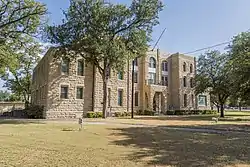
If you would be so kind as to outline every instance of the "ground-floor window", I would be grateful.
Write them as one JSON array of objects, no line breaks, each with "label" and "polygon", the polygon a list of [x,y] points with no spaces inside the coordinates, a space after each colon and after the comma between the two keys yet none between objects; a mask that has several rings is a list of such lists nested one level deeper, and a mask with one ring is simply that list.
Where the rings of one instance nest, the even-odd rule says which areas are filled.
[{"label": "ground-floor window", "polygon": [[184,107],[187,107],[187,94],[184,94]]},{"label": "ground-floor window", "polygon": [[68,86],[61,86],[61,90],[60,97],[62,99],[68,99]]},{"label": "ground-floor window", "polygon": [[199,95],[198,98],[198,105],[201,106],[207,106],[207,97],[204,95]]},{"label": "ground-floor window", "polygon": [[83,87],[77,87],[77,96],[76,94],[77,99],[83,99]]},{"label": "ground-floor window", "polygon": [[124,90],[120,89],[118,91],[118,106],[122,106],[123,104],[123,91]]},{"label": "ground-floor window", "polygon": [[135,106],[139,106],[139,93],[137,92],[135,92]]}]

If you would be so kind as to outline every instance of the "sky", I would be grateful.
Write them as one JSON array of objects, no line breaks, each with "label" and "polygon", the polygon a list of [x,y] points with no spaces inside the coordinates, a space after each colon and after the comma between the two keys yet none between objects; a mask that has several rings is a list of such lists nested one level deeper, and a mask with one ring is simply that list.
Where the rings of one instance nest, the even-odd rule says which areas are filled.
[{"label": "sky", "polygon": [[[157,47],[161,50],[168,53],[177,53],[175,52],[185,53],[199,49],[215,45],[219,43],[230,41],[232,37],[243,31],[250,29],[250,12],[249,8],[250,4],[250,0],[163,0],[164,9],[160,14],[160,24],[154,28],[153,37],[153,41],[149,44],[154,45],[157,40],[164,29],[167,28],[161,39]],[[69,5],[69,0],[37,0],[47,5],[49,12],[49,24],[60,24],[63,17],[62,10],[66,10]],[[128,0],[109,0],[113,3],[121,3],[129,5],[132,1]],[[226,45],[212,49],[216,49],[223,51]],[[205,51],[193,53],[192,56],[198,56]],[[0,90],[2,85],[0,81]]]}]

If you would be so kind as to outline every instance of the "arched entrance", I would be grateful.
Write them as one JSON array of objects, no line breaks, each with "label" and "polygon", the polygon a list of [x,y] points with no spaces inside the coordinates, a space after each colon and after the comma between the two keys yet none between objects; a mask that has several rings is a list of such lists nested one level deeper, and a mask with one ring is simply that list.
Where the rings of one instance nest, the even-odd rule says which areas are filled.
[{"label": "arched entrance", "polygon": [[166,102],[166,98],[162,92],[155,92],[153,99],[153,105],[152,103],[153,111],[154,111],[159,114],[160,114],[166,111],[165,110],[165,109],[167,105]]}]

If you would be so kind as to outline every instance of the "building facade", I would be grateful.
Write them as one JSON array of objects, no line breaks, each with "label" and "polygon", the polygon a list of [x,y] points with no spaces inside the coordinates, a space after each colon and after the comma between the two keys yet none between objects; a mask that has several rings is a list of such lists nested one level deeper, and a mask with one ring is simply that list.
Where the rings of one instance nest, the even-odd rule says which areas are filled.
[{"label": "building facade", "polygon": [[[72,59],[68,58],[58,59],[54,58],[55,53],[55,49],[51,48],[41,60],[34,70],[32,82],[32,104],[37,105],[44,106],[44,116],[47,118],[77,118],[90,111],[101,111],[103,100],[103,85],[102,78],[95,66],[86,62],[80,58]],[[173,55],[162,53],[158,50],[154,51],[150,51],[144,56],[135,59],[134,92],[134,110],[149,110],[161,113],[167,110],[177,110],[206,109],[210,109],[210,100],[208,95],[203,94],[196,97],[194,90],[194,78],[196,70],[195,62],[195,58],[177,53]],[[127,62],[123,72],[110,71],[108,86],[108,106],[109,112],[131,111],[132,87],[132,62]]]}]

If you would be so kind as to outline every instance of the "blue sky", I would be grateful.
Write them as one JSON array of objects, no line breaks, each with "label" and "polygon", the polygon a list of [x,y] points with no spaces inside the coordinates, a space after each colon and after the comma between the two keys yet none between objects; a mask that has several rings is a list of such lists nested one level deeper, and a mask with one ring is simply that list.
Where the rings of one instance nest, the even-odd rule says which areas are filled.
[{"label": "blue sky", "polygon": [[[164,51],[169,53],[173,53],[177,52],[184,53],[209,46],[228,41],[235,35],[243,31],[250,29],[250,12],[249,8],[250,4],[250,0],[162,0],[165,6],[163,11],[160,14],[160,24],[154,28],[152,45],[157,40],[164,28],[167,29],[158,45],[159,48]],[[59,24],[63,18],[62,9],[66,9],[69,5],[69,0],[39,0],[47,5],[49,12],[49,20],[50,24]],[[110,0],[110,2],[117,3],[124,3],[129,4],[131,0]],[[223,50],[225,46],[221,46],[213,49]],[[203,52],[198,52],[191,55],[198,56]],[[1,88],[1,82],[0,84],[0,90]]]},{"label": "blue sky", "polygon": [[[160,42],[158,47],[163,50],[170,53],[180,52],[183,53],[191,51],[227,41],[229,41],[232,37],[240,32],[250,29],[250,12],[249,8],[250,4],[250,0],[162,0],[165,6],[160,15],[160,24],[154,29],[152,45],[157,40],[164,28],[168,28],[167,29]],[[66,9],[69,5],[69,0],[39,0],[47,5],[50,13],[49,18],[51,24],[55,23],[56,24],[60,23],[63,16],[61,10]],[[123,3],[130,4],[131,0],[110,0],[110,2],[117,3]],[[202,52],[198,52],[192,55],[197,56]],[[225,47],[223,46],[214,49],[219,49],[221,50]]]}]

